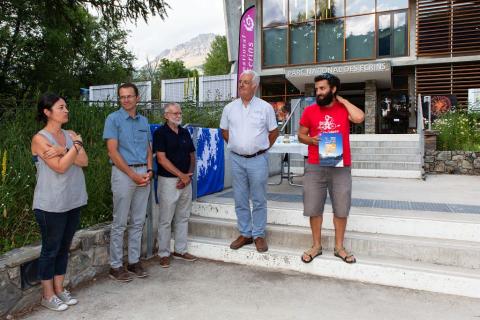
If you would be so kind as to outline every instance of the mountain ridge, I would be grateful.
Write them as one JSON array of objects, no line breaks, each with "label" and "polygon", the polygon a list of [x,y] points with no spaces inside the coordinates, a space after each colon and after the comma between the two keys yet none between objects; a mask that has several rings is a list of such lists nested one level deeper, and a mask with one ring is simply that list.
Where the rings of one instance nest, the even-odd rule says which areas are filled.
[{"label": "mountain ridge", "polygon": [[213,33],[202,33],[191,39],[185,42],[181,43],[170,49],[166,49],[161,52],[153,59],[153,62],[157,62],[163,59],[167,59],[172,61],[179,60],[183,61],[186,67],[190,69],[203,69],[203,65],[211,47],[211,44],[217,35]]}]

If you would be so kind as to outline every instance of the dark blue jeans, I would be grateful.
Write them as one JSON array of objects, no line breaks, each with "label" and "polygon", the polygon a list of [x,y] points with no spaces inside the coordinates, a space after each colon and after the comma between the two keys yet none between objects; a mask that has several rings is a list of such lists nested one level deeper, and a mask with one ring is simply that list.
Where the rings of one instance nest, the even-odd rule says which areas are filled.
[{"label": "dark blue jeans", "polygon": [[59,213],[48,212],[37,209],[34,210],[37,221],[40,227],[42,239],[42,244],[41,253],[39,258],[38,269],[40,280],[51,280],[56,275],[64,275],[67,269],[68,255],[71,242],[79,224],[80,218],[80,207],[67,212]]}]

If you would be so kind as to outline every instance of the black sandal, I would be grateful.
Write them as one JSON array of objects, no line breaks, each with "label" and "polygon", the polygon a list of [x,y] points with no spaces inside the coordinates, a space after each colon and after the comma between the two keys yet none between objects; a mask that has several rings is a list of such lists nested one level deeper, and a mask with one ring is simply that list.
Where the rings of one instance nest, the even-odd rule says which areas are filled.
[{"label": "black sandal", "polygon": [[[334,248],[334,256],[335,256],[341,259],[346,263],[351,264],[356,263],[356,259],[353,254],[351,254],[343,247],[338,249],[336,248]],[[346,255],[347,256],[343,257],[338,253],[343,250],[344,252],[345,250]],[[349,260],[347,259],[352,258],[353,256],[353,260]]]},{"label": "black sandal", "polygon": [[[309,263],[313,261],[317,256],[322,255],[322,247],[320,247],[317,251],[315,255],[313,255],[307,252],[314,250],[313,246],[312,248],[311,248],[303,253],[301,257],[302,262],[307,263]],[[304,259],[304,255],[310,257],[310,260],[306,260]]]}]

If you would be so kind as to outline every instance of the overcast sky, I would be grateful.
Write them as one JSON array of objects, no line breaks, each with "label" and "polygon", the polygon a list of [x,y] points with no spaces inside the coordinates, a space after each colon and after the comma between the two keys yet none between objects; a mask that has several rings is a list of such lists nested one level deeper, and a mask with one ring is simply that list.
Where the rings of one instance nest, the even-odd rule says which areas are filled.
[{"label": "overcast sky", "polygon": [[143,20],[138,22],[137,25],[130,23],[126,24],[126,29],[131,30],[128,42],[128,47],[136,56],[135,66],[139,67],[145,64],[147,57],[153,58],[166,49],[170,49],[179,44],[187,41],[201,33],[212,33],[225,35],[225,27],[223,5],[223,0],[165,0],[171,7],[168,11],[168,16],[164,21],[157,17],[151,17],[147,25]]}]

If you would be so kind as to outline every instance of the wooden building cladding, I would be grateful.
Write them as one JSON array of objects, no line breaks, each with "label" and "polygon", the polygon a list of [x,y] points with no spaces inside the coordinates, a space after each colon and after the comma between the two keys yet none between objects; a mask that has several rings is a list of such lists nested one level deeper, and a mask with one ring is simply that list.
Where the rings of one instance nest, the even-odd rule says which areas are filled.
[{"label": "wooden building cladding", "polygon": [[480,54],[480,0],[417,0],[417,14],[416,18],[417,32],[417,56],[450,56],[476,54]]},{"label": "wooden building cladding", "polygon": [[437,64],[416,66],[416,93],[424,95],[455,95],[459,104],[466,106],[468,102],[468,88],[480,88],[480,61],[473,61],[469,62],[461,63]]}]

